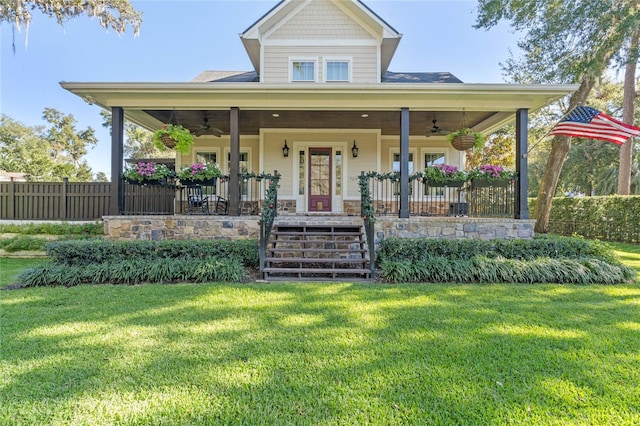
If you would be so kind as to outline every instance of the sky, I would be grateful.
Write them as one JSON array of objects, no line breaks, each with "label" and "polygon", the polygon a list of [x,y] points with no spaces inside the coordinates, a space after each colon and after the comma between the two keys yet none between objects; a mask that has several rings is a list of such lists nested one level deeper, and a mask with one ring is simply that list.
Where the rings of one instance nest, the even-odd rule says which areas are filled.
[{"label": "sky", "polygon": [[[77,130],[93,127],[100,142],[85,157],[94,173],[100,171],[110,176],[110,132],[103,127],[99,107],[85,103],[82,99],[61,88],[59,82],[188,82],[204,70],[252,70],[251,64],[238,36],[279,1],[275,0],[241,0],[159,1],[130,1],[142,15],[140,34],[136,37],[131,29],[122,35],[104,30],[96,20],[85,16],[66,22],[61,26],[53,19],[35,14],[28,31],[15,32],[15,54],[12,50],[12,28],[5,21],[0,26],[0,112],[28,126],[45,125],[42,115],[45,108],[49,107],[74,116]],[[487,30],[473,29],[476,18],[476,1],[392,0],[364,0],[367,5],[403,36],[388,70],[395,72],[450,72],[466,83],[503,83],[504,79],[500,64],[506,61],[511,51],[517,54],[517,35],[505,24]]]}]

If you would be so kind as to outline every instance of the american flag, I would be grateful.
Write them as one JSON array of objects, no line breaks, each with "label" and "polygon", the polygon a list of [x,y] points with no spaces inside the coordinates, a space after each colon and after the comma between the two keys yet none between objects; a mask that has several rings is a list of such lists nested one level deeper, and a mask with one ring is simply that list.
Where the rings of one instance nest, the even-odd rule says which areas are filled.
[{"label": "american flag", "polygon": [[579,106],[575,108],[553,128],[550,134],[580,137],[590,139],[597,139],[606,141],[621,145],[631,137],[640,135],[640,127],[636,127],[622,122],[601,112],[596,109],[586,106]]}]

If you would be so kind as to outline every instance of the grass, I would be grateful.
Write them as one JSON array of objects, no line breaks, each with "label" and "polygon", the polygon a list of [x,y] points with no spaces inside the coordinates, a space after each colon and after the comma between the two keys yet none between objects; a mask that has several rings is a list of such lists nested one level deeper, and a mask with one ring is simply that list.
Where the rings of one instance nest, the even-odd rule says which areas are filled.
[{"label": "grass", "polygon": [[[204,285],[82,286],[71,288],[42,288],[0,292],[0,405],[0,425],[111,425],[296,424],[351,425],[355,424],[502,425],[640,425],[640,285],[606,286],[519,285],[388,285],[343,283],[301,284],[273,283],[244,285]],[[639,269],[638,246],[615,246]],[[27,265],[2,258],[2,279]]]},{"label": "grass", "polygon": [[609,243],[614,247],[614,252],[622,262],[626,265],[635,269],[638,271],[637,278],[638,282],[640,282],[640,245],[635,244],[617,243]]},{"label": "grass", "polygon": [[32,267],[44,262],[44,259],[40,259],[10,258],[0,257],[0,288],[1,288],[11,283],[14,276],[24,269]]}]

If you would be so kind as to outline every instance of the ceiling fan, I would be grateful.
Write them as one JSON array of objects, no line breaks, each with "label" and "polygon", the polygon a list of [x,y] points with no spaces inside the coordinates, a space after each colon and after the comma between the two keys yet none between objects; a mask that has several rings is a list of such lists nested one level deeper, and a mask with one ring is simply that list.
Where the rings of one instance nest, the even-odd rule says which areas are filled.
[{"label": "ceiling fan", "polygon": [[207,134],[219,137],[222,135],[223,131],[210,125],[207,117],[204,117],[202,122],[199,126],[194,132],[194,135],[197,137]]},{"label": "ceiling fan", "polygon": [[445,135],[449,133],[449,130],[444,129],[441,127],[437,125],[437,119],[433,119],[432,122],[433,124],[434,125],[427,129],[426,136],[428,137],[436,135]]}]

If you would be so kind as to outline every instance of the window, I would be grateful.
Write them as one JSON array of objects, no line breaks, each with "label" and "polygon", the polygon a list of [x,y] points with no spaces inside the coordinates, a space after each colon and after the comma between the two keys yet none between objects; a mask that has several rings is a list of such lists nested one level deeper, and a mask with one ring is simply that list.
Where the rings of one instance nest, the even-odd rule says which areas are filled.
[{"label": "window", "polygon": [[441,165],[445,164],[445,154],[443,153],[425,153],[424,158],[424,166],[425,168],[431,166],[437,165]]},{"label": "window", "polygon": [[[393,172],[400,172],[400,153],[393,153],[393,165],[392,163]],[[409,175],[413,174],[414,170],[414,158],[413,153],[409,153],[408,168],[408,173]],[[393,182],[393,195],[400,195],[400,182]],[[410,196],[413,189],[411,185],[409,186]]]},{"label": "window", "polygon": [[[446,158],[444,153],[424,153],[424,167],[426,167],[445,164],[445,158]],[[435,188],[429,188],[426,186],[424,186],[424,196],[432,196],[439,197],[444,196],[444,189],[439,187]]]},{"label": "window", "polygon": [[[248,160],[248,152],[239,152],[239,173],[249,173]],[[240,192],[241,196],[246,197],[250,194],[248,194],[249,191],[248,182],[245,178],[241,183],[241,188]],[[230,168],[230,153],[228,153],[227,158],[228,163],[227,164],[227,170],[231,169]]]},{"label": "window", "polygon": [[349,74],[349,61],[326,61],[326,73],[325,80],[329,82],[346,82],[350,81]]},{"label": "window", "polygon": [[[393,153],[393,171],[395,172],[399,172],[400,170],[400,154],[398,153]],[[409,175],[413,173],[414,172],[413,161],[413,153],[409,153],[408,170]]]},{"label": "window", "polygon": [[291,71],[292,81],[308,81],[315,82],[315,61],[301,61],[293,60],[292,63],[292,67]]},{"label": "window", "polygon": [[217,153],[215,152],[196,152],[196,161],[197,163],[208,164],[216,164],[217,162]]}]

